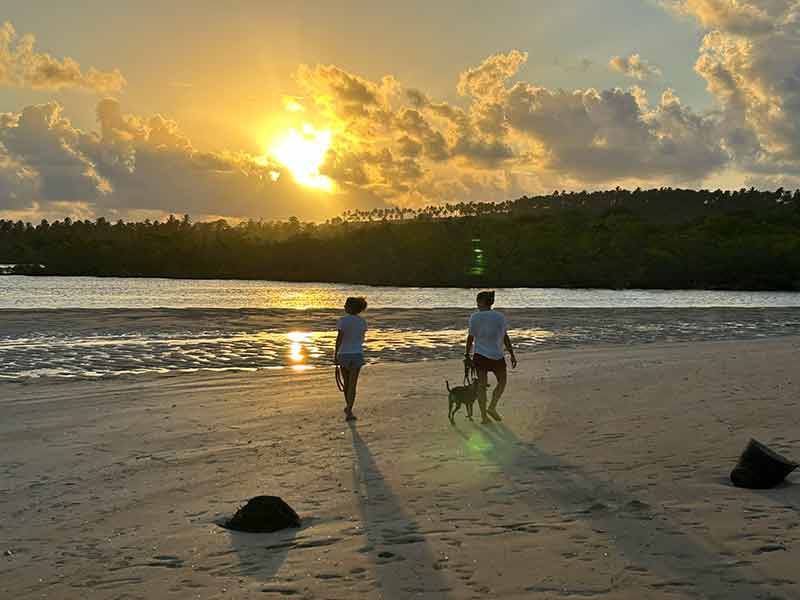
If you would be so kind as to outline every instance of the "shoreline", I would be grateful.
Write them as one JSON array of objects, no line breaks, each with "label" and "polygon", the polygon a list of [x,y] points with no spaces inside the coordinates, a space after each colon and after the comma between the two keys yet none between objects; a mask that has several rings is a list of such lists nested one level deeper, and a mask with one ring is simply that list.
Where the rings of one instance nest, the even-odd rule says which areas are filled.
[{"label": "shoreline", "polygon": [[69,278],[128,279],[150,279],[172,281],[211,281],[260,282],[267,283],[274,282],[286,284],[313,284],[412,289],[424,288],[437,289],[445,289],[449,288],[467,290],[500,289],[510,289],[533,290],[543,289],[573,291],[595,291],[612,292],[616,291],[671,292],[687,291],[698,292],[753,292],[800,293],[800,285],[781,287],[759,287],[755,288],[727,286],[713,287],[590,287],[579,285],[546,286],[536,285],[494,284],[482,281],[466,282],[462,285],[444,284],[439,285],[434,282],[414,283],[391,282],[381,283],[353,280],[285,279],[269,279],[214,275],[210,276],[131,275],[127,274],[71,274],[43,272],[39,273],[0,273],[0,277],[26,277],[35,278],[46,277]]},{"label": "shoreline", "polygon": [[[244,371],[281,368],[297,370],[330,365],[335,337],[335,324],[342,311],[331,309],[66,309],[20,310],[0,310],[0,381],[43,377],[91,379],[140,375],[147,372]],[[679,341],[744,340],[800,335],[800,308],[739,308],[569,308],[505,309],[513,342],[520,352],[538,352],[554,348],[576,348]],[[367,361],[374,363],[406,363],[460,357],[471,309],[377,309],[368,311]]]}]

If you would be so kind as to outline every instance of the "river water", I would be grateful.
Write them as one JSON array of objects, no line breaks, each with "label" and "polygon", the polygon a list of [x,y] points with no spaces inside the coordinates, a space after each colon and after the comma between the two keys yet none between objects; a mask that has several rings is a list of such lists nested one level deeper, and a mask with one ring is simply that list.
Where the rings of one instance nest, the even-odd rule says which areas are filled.
[{"label": "river water", "polygon": [[[44,277],[0,276],[0,308],[243,308],[340,308],[348,295],[361,295],[367,298],[372,308],[473,308],[476,290],[461,288],[412,288],[264,281],[169,279],[150,278]],[[680,290],[674,291],[525,288],[497,289],[497,305],[507,308],[543,308],[742,307],[800,307],[800,292],[745,292]]]},{"label": "river water", "polygon": [[[365,295],[369,301],[367,354],[369,365],[386,361],[404,362],[461,357],[467,319],[472,309],[476,290],[452,288],[404,288],[252,281],[40,277],[0,276],[0,380],[21,380],[40,377],[89,378],[207,370],[304,369],[330,367],[336,320],[347,295]],[[506,312],[516,346],[525,351],[593,345],[759,338],[800,334],[800,293],[689,291],[518,289],[497,289],[497,308]]]}]

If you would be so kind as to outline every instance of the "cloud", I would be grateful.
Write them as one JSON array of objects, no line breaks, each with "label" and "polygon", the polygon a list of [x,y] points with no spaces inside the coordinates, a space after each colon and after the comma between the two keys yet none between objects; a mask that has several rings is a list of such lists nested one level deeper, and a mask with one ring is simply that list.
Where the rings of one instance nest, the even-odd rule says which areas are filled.
[{"label": "cloud", "polygon": [[82,149],[82,133],[73,127],[67,119],[63,118],[60,105],[52,101],[46,104],[30,106],[17,115],[9,115],[4,121],[4,125],[0,131],[0,140],[6,153],[6,163],[19,165],[21,169],[29,173],[38,199],[45,202],[54,201],[78,201],[101,196],[108,191],[108,183],[97,171],[95,165]]},{"label": "cloud", "polygon": [[527,60],[529,54],[517,50],[513,50],[505,54],[496,54],[486,59],[477,67],[469,69],[460,75],[457,87],[458,92],[462,95],[478,98],[494,97],[503,92],[504,82],[515,75],[519,69]]},{"label": "cloud", "polygon": [[0,143],[0,195],[3,199],[2,208],[6,211],[25,209],[34,204],[39,186],[38,174],[27,165],[12,157],[5,146]]},{"label": "cloud", "polygon": [[618,71],[631,78],[643,81],[655,78],[661,76],[661,70],[656,66],[649,63],[645,60],[641,58],[639,54],[634,53],[627,57],[615,56],[610,60],[609,65],[612,69]]},{"label": "cloud", "polygon": [[[346,208],[502,199],[528,193],[589,186],[697,184],[722,171],[732,171],[761,183],[800,181],[800,3],[795,0],[662,0],[670,10],[693,19],[705,29],[694,70],[705,80],[716,106],[701,113],[684,104],[673,90],[665,89],[651,101],[643,89],[548,88],[520,76],[528,54],[517,49],[495,54],[457,75],[454,99],[446,101],[389,76],[369,78],[336,65],[300,65],[295,75],[296,86],[284,95],[285,121],[301,132],[305,125],[330,134],[331,144],[318,171],[335,183],[332,195],[302,186],[273,156],[254,156],[237,150],[210,152],[197,148],[178,122],[166,116],[129,114],[117,100],[104,99],[97,103],[97,127],[84,130],[72,124],[58,103],[47,102],[0,114],[0,215],[69,213],[75,215],[129,216],[187,212],[195,216],[224,215],[242,218],[325,218]],[[118,90],[126,83],[118,71],[103,72],[37,51],[32,36],[18,36],[9,23],[0,28],[0,84],[54,90],[70,87],[101,92]],[[656,79],[662,71],[637,54],[612,57],[609,67],[639,82]],[[584,72],[592,63],[586,60],[568,68]]]},{"label": "cloud", "polygon": [[667,177],[675,181],[684,181],[702,179],[725,164],[727,157],[716,140],[714,122],[691,111],[671,92],[665,92],[657,106],[651,109],[646,106],[640,88],[634,91],[612,90],[598,91],[593,89],[572,91],[554,90],[518,83],[510,92],[507,108],[509,121],[514,130],[536,141],[540,146],[539,168],[566,174],[575,180],[590,182],[655,177]]},{"label": "cloud", "polygon": [[62,107],[54,102],[28,107],[19,113],[2,115],[0,119],[0,215],[13,211],[33,215],[93,214],[116,218],[139,214],[188,213],[194,215],[225,215],[237,218],[285,218],[292,215],[310,219],[336,215],[346,208],[381,205],[382,201],[367,191],[354,190],[344,191],[334,197],[298,185],[282,165],[243,153],[205,152],[195,149],[176,123],[159,115],[149,118],[124,114],[117,100],[104,99],[97,106],[99,131],[83,131],[73,126],[62,114]]},{"label": "cloud", "polygon": [[708,90],[714,97],[720,110],[720,134],[724,146],[732,155],[739,169],[757,173],[800,173],[800,57],[800,5],[795,1],[783,0],[721,1],[704,0],[680,2],[680,10],[695,17],[710,31],[704,36],[695,69],[706,81]]},{"label": "cloud", "polygon": [[709,122],[668,95],[652,110],[642,90],[552,90],[524,82],[510,83],[527,59],[527,53],[514,50],[492,56],[460,74],[456,90],[464,99],[454,104],[434,99],[423,90],[403,87],[392,75],[372,80],[333,65],[299,66],[295,78],[299,89],[285,107],[299,126],[306,122],[319,131],[331,131],[332,142],[319,172],[335,183],[334,195],[299,186],[285,167],[269,156],[259,157],[236,151],[208,152],[198,149],[176,121],[157,114],[150,117],[124,113],[119,101],[105,98],[97,104],[97,130],[75,128],[55,101],[27,107],[17,113],[0,114],[0,211],[41,214],[73,207],[71,214],[94,214],[107,216],[150,215],[168,212],[243,217],[326,217],[354,207],[437,203],[442,201],[500,199],[561,180],[578,184],[612,182],[635,177],[696,178],[715,170],[725,156],[712,142]]},{"label": "cloud", "polygon": [[61,59],[56,58],[47,53],[36,51],[35,38],[31,35],[18,36],[12,24],[6,21],[0,28],[0,85],[45,90],[58,90],[66,88],[82,89],[99,93],[111,93],[120,91],[127,83],[118,69],[103,71],[90,67],[84,71],[78,62],[68,57]]},{"label": "cloud", "polygon": [[456,104],[435,99],[423,90],[405,87],[389,75],[374,81],[332,65],[300,66],[295,77],[301,93],[293,94],[286,113],[300,128],[305,124],[317,131],[331,131],[331,145],[318,172],[334,183],[334,193],[328,194],[299,185],[275,158],[238,152],[207,152],[196,148],[177,122],[162,115],[145,116],[124,113],[119,101],[105,98],[97,104],[97,129],[89,132],[72,125],[56,102],[38,105],[0,116],[0,188],[0,212],[27,210],[33,215],[73,206],[76,214],[92,213],[113,218],[166,212],[260,218],[325,218],[355,207],[434,204],[446,201],[496,200],[563,187],[640,182],[699,181],[725,166],[730,156],[719,140],[719,123],[713,116],[696,114],[668,90],[652,108],[643,90],[550,89],[521,81],[511,83],[528,55],[514,50],[490,57],[459,75],[457,89],[462,97]]},{"label": "cloud", "polygon": [[705,29],[718,29],[742,35],[752,35],[770,32],[774,26],[773,18],[794,3],[792,0],[665,0],[663,4],[677,13],[694,17]]}]

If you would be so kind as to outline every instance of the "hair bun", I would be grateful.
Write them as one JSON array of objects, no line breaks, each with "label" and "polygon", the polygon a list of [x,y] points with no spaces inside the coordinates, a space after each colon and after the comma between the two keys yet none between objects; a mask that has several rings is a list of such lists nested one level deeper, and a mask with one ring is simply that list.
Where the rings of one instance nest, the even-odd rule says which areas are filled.
[{"label": "hair bun", "polygon": [[345,303],[344,307],[346,311],[356,314],[364,311],[367,307],[367,300],[363,297],[348,297]]}]

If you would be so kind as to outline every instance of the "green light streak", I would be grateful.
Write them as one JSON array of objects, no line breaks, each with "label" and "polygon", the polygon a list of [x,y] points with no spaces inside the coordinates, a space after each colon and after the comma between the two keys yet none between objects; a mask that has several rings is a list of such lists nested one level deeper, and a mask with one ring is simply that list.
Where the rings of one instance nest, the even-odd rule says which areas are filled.
[{"label": "green light streak", "polygon": [[465,442],[466,446],[470,453],[484,456],[493,451],[494,449],[494,445],[491,439],[479,431],[472,432]]},{"label": "green light streak", "polygon": [[484,253],[481,247],[481,240],[479,236],[472,239],[472,248],[473,258],[472,265],[469,271],[470,275],[481,276],[485,273],[485,260]]}]

